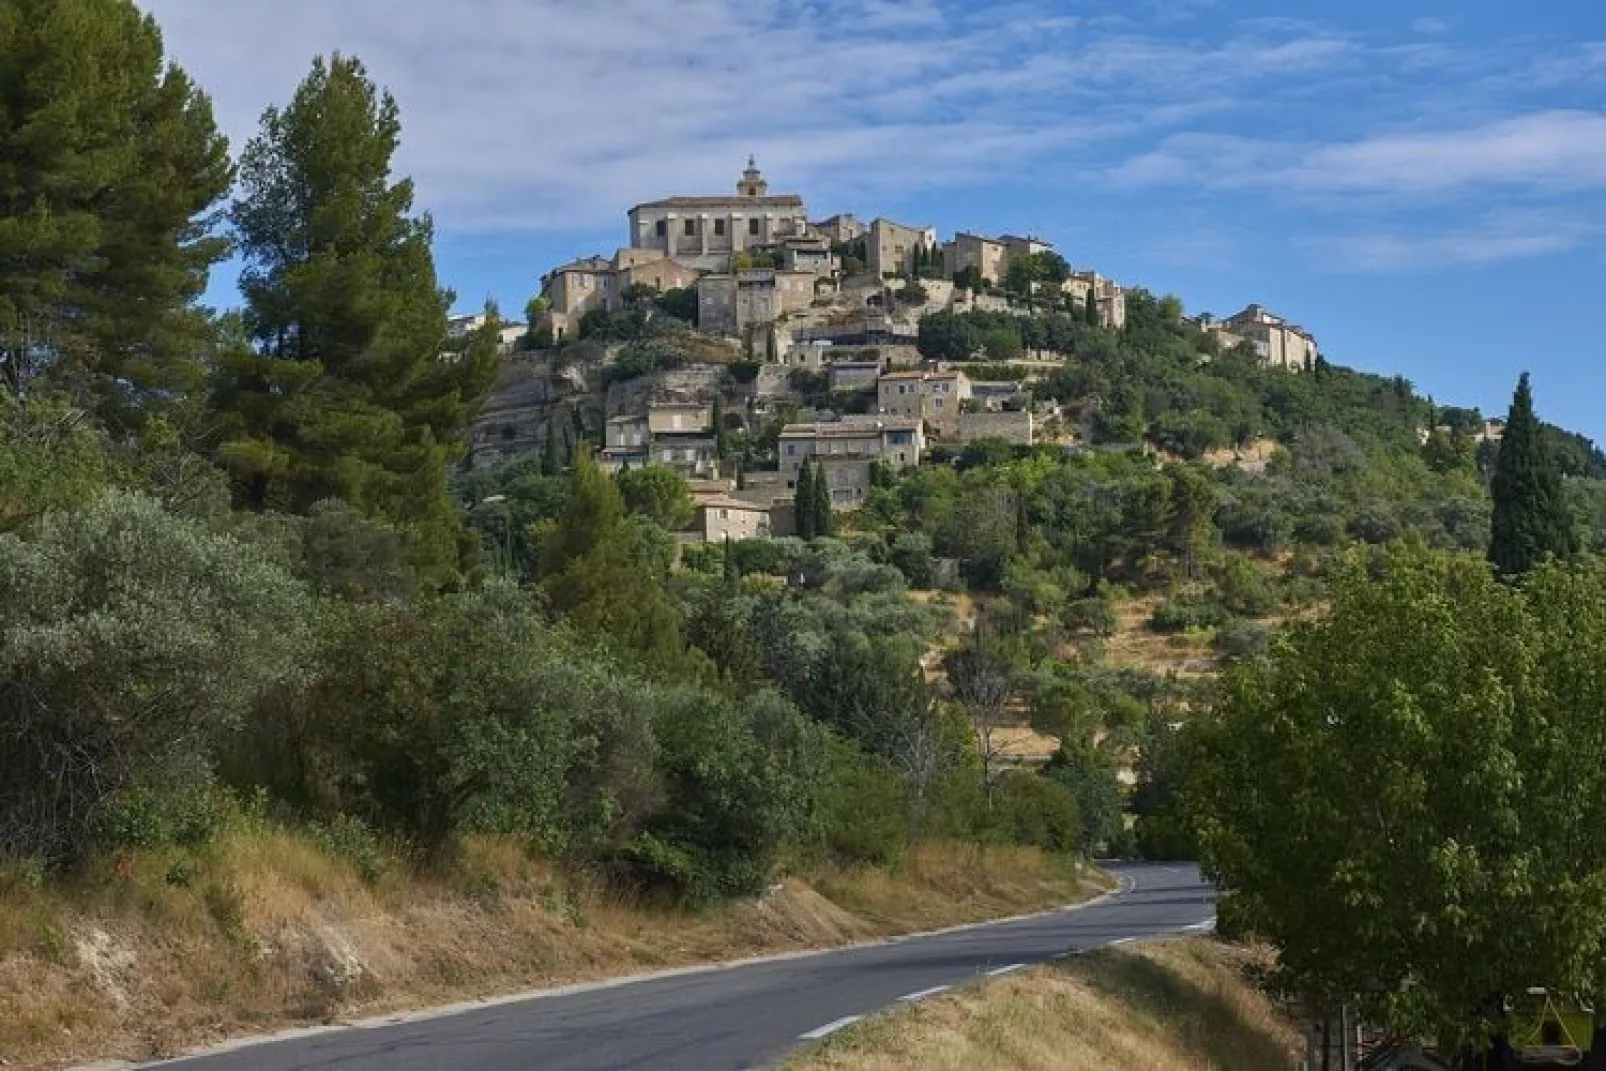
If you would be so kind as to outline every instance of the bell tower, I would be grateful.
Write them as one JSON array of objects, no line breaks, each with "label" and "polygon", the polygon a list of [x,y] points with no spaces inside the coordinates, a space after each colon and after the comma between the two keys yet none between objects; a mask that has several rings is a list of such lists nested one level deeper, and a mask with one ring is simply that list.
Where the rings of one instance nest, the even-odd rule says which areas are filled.
[{"label": "bell tower", "polygon": [[756,166],[755,158],[750,155],[747,166],[737,187],[738,194],[743,197],[750,197],[754,198],[766,196],[768,189],[768,184]]}]

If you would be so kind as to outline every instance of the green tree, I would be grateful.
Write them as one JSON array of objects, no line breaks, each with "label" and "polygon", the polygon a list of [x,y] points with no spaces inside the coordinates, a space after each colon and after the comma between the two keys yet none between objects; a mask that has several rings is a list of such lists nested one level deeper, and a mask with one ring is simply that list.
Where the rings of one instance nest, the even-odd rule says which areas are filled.
[{"label": "green tree", "polygon": [[815,472],[812,486],[811,505],[813,516],[813,528],[818,536],[829,536],[834,533],[835,523],[828,477],[824,465],[816,461]]},{"label": "green tree", "polygon": [[667,531],[677,531],[688,526],[693,519],[694,509],[686,479],[678,471],[659,465],[646,465],[637,469],[620,472],[616,479],[627,510],[646,517]]},{"label": "green tree", "polygon": [[304,511],[317,501],[336,496],[399,526],[418,567],[428,575],[445,578],[456,564],[456,528],[446,495],[446,464],[465,449],[469,421],[495,379],[495,323],[488,323],[456,360],[441,360],[451,295],[436,284],[430,219],[413,217],[411,180],[392,181],[391,164],[401,124],[393,98],[378,91],[355,58],[318,59],[288,108],[270,108],[241,162],[242,193],[231,212],[246,265],[242,280],[248,328],[256,349],[232,355],[218,393],[219,406],[231,416],[230,434],[220,453],[246,506]]},{"label": "green tree", "polygon": [[814,509],[814,483],[815,465],[812,457],[805,459],[798,473],[794,495],[794,523],[797,535],[804,540],[812,540],[820,534],[816,526],[816,517]]},{"label": "green tree", "polygon": [[540,557],[541,591],[549,607],[584,634],[601,640],[655,673],[673,675],[685,669],[685,649],[676,608],[663,588],[673,554],[654,547],[654,532],[662,537],[662,530],[643,518],[628,518],[618,484],[597,466],[587,450],[580,450],[571,466],[566,508],[561,521],[546,538]]},{"label": "green tree", "polygon": [[209,100],[179,67],[166,62],[156,21],[125,0],[0,0],[0,302],[0,383],[21,392],[44,371],[85,397],[102,419],[115,426],[137,422],[139,410],[201,386],[209,323],[195,302],[205,288],[209,268],[227,255],[227,243],[213,233],[214,210],[233,180],[226,142],[216,129]]},{"label": "green tree", "polygon": [[109,490],[80,509],[52,511],[26,535],[0,535],[0,741],[0,844],[0,854],[59,863],[78,859],[107,829],[107,816],[126,792],[181,792],[208,779],[210,758],[267,688],[289,680],[311,651],[306,624],[313,611],[305,589],[284,570],[237,540],[168,513],[152,498]]},{"label": "green tree", "polygon": [[1521,587],[1502,584],[1477,557],[1399,548],[1380,562],[1356,555],[1338,571],[1327,617],[1295,628],[1265,659],[1241,663],[1226,676],[1218,709],[1193,724],[1184,798],[1199,830],[1204,860],[1246,926],[1276,942],[1289,981],[1317,1002],[1358,1001],[1370,1017],[1404,1031],[1456,1040],[1490,1023],[1491,999],[1540,986],[1597,1000],[1606,990],[1606,911],[1600,891],[1606,883],[1606,678],[1593,668],[1606,637],[1606,573],[1599,564],[1540,564]]},{"label": "green tree", "polygon": [[1577,550],[1576,535],[1554,460],[1534,411],[1528,372],[1519,378],[1497,456],[1491,487],[1493,506],[1489,559],[1501,574],[1508,577],[1523,576],[1547,555],[1567,557]]}]

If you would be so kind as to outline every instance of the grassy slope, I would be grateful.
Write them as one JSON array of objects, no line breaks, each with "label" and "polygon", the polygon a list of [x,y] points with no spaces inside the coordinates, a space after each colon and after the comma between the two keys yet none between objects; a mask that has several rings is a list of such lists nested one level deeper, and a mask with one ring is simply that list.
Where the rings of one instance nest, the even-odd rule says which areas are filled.
[{"label": "grassy slope", "polygon": [[897,872],[840,871],[784,880],[756,899],[701,913],[654,909],[574,880],[506,841],[474,841],[450,878],[394,872],[367,886],[351,864],[295,834],[247,825],[197,855],[141,855],[96,868],[67,887],[0,878],[0,1065],[44,1067],[91,1058],[149,1059],[233,1035],[651,969],[765,952],[821,947],[1044,908],[1088,897],[1102,887],[1096,878],[1030,850],[931,845],[915,851]]},{"label": "grassy slope", "polygon": [[1248,979],[1259,960],[1254,953],[1208,939],[1189,939],[1105,951],[967,989],[853,1027],[788,1063],[788,1071],[967,1071],[1103,1071],[1117,1067],[1127,1071],[1276,1071],[1295,1067],[1297,1033]]}]

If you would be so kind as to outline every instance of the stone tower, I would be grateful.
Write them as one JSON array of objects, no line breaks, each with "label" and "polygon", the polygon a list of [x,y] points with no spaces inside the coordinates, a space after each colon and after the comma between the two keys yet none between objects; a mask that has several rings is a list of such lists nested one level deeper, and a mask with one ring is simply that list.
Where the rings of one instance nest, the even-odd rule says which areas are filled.
[{"label": "stone tower", "polygon": [[737,187],[738,195],[745,197],[762,197],[767,195],[768,184],[757,167],[754,156],[750,156],[747,167],[742,174],[742,178]]}]

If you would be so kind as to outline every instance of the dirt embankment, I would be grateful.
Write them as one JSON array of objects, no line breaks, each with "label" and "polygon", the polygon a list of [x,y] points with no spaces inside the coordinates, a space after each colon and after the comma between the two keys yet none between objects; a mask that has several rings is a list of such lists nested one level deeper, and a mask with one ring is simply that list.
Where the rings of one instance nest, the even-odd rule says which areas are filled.
[{"label": "dirt embankment", "polygon": [[1120,1068],[1126,1071],[1291,1071],[1297,1060],[1298,1032],[1253,982],[1266,964],[1265,955],[1203,937],[1107,950],[966,989],[856,1025],[788,1063],[788,1071],[1089,1071]]},{"label": "dirt embankment", "polygon": [[144,854],[111,862],[64,884],[19,871],[0,878],[0,1067],[50,1067],[93,1059],[153,1059],[233,1036],[744,955],[830,946],[1045,908],[1092,896],[1103,887],[1098,876],[1030,850],[930,844],[916,850],[896,870],[835,870],[782,879],[761,896],[699,913],[643,905],[532,858],[513,841],[471,842],[450,875],[420,875],[396,867],[368,883],[360,878],[361,864],[285,830],[247,827],[197,854]]}]

